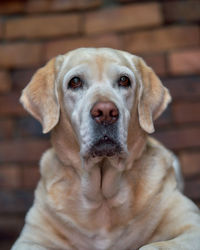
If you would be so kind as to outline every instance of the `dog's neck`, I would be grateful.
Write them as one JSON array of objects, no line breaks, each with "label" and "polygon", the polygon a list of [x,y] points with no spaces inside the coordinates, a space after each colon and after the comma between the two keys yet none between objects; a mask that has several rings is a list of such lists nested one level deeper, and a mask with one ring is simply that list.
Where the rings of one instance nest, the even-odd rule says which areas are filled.
[{"label": "dog's neck", "polygon": [[83,167],[84,169],[81,181],[82,190],[85,197],[89,203],[98,205],[101,201],[110,199],[115,196],[118,192],[120,187],[119,183],[121,182],[121,177],[123,172],[124,160],[117,157],[113,157],[115,158],[95,159],[87,160],[83,159]]}]

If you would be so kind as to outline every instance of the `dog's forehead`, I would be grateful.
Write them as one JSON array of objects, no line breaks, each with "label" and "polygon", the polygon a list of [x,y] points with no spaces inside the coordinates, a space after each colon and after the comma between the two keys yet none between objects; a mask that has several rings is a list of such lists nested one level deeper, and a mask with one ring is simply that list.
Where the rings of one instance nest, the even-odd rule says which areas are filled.
[{"label": "dog's forehead", "polygon": [[69,70],[78,65],[86,65],[90,68],[96,67],[100,71],[105,70],[103,69],[109,65],[114,64],[116,64],[126,66],[130,68],[133,61],[130,59],[134,56],[126,52],[112,49],[108,48],[81,48],[72,51],[64,55],[64,59],[62,67],[63,70]]}]

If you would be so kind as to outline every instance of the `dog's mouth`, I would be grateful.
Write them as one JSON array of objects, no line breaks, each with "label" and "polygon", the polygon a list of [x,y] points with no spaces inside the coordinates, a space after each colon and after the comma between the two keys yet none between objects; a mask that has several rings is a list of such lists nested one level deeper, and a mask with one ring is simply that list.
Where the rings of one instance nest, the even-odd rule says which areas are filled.
[{"label": "dog's mouth", "polygon": [[90,122],[88,129],[89,133],[88,132],[87,140],[85,144],[85,148],[83,143],[82,146],[82,155],[87,158],[88,157],[107,157],[118,156],[123,154],[125,150],[124,149],[123,142],[121,142],[119,134],[119,123],[117,122],[110,124],[105,124],[99,123],[91,119]]},{"label": "dog's mouth", "polygon": [[96,141],[95,141],[90,150],[90,153],[92,157],[110,157],[120,153],[122,151],[121,147],[119,143],[112,139],[107,135],[104,135],[103,137]]}]

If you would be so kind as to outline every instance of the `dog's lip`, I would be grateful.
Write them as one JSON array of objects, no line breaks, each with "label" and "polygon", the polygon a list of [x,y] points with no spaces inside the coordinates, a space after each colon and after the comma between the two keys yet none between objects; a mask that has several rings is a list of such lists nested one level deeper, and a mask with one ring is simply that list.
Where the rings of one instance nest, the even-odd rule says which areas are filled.
[{"label": "dog's lip", "polygon": [[120,143],[118,143],[112,139],[107,135],[103,135],[97,142],[96,141],[92,147],[91,146],[90,154],[94,157],[98,156],[101,157],[105,156],[110,157],[120,153],[121,152],[121,148],[119,144]]},{"label": "dog's lip", "polygon": [[105,134],[106,135],[102,136],[103,137],[99,139],[95,144],[96,145],[100,144],[100,143],[115,144],[114,140],[112,140],[109,136]]},{"label": "dog's lip", "polygon": [[112,139],[107,135],[103,135],[105,136],[102,136],[99,140],[95,142],[93,146],[99,146],[103,144],[115,145],[118,143]]}]

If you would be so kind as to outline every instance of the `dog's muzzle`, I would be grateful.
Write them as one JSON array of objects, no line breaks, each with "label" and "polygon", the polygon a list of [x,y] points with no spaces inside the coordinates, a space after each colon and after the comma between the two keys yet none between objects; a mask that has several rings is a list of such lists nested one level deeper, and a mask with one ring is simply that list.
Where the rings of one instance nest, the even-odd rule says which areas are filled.
[{"label": "dog's muzzle", "polygon": [[121,152],[121,147],[119,142],[118,141],[118,123],[117,123],[119,116],[119,111],[115,104],[112,102],[108,101],[106,102],[99,102],[95,103],[90,112],[92,118],[93,136],[93,140],[92,145],[90,149],[90,153],[93,157],[98,156],[112,156]]}]

